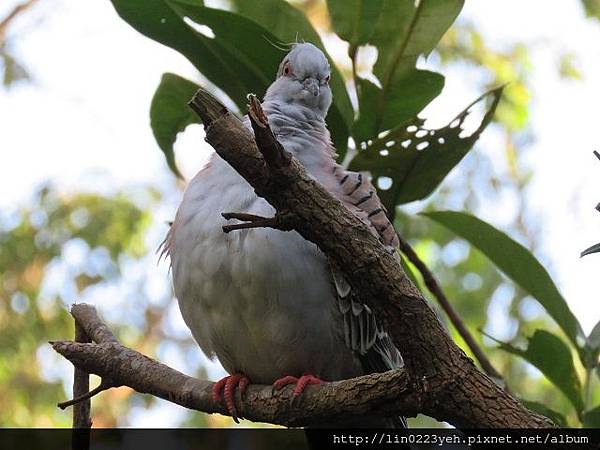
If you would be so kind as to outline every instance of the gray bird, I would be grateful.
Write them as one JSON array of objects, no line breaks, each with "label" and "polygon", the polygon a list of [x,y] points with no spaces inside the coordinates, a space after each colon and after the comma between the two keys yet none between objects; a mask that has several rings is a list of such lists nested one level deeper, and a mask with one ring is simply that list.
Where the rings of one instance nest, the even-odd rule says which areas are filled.
[{"label": "gray bird", "polygon": [[[207,356],[217,358],[230,375],[215,384],[214,399],[225,402],[233,418],[237,416],[233,396],[235,388],[243,392],[248,383],[273,384],[276,390],[288,384],[295,384],[294,396],[299,396],[307,384],[338,380],[400,367],[403,363],[399,352],[367,306],[356,297],[344,279],[318,248],[295,232],[284,232],[267,228],[246,229],[225,234],[222,212],[240,212],[269,217],[276,212],[263,198],[258,197],[251,186],[215,153],[208,164],[190,181],[171,228],[165,240],[163,250],[171,259],[174,289],[183,318],[201,348]],[[301,162],[309,174],[364,221],[395,254],[398,238],[372,185],[367,176],[346,170],[335,162],[335,153],[325,121],[332,99],[329,83],[331,74],[329,63],[323,53],[311,43],[295,44],[280,64],[276,79],[268,89],[262,105],[272,129],[281,144]],[[401,423],[400,419],[365,419],[360,421],[335,423],[350,426],[388,426]],[[247,116],[244,123],[251,129]]]}]

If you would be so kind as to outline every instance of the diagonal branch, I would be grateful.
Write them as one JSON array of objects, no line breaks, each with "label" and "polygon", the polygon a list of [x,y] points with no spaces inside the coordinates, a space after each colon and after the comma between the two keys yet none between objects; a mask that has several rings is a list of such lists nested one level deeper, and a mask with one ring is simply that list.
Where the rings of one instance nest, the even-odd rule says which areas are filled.
[{"label": "diagonal branch", "polygon": [[[420,412],[459,427],[547,427],[552,424],[548,419],[530,411],[478,369],[451,339],[422,295],[406,276],[399,264],[362,221],[309,175],[301,164],[291,156],[287,164],[273,165],[265,155],[273,155],[284,150],[272,142],[256,139],[242,123],[206,91],[201,89],[194,96],[189,105],[200,115],[205,127],[207,140],[222,158],[253,186],[258,195],[266,199],[277,211],[289,214],[291,226],[304,238],[314,243],[341,268],[346,279],[360,298],[373,309],[377,318],[403,354],[409,378],[419,384]],[[268,123],[260,129],[266,131]]]}]

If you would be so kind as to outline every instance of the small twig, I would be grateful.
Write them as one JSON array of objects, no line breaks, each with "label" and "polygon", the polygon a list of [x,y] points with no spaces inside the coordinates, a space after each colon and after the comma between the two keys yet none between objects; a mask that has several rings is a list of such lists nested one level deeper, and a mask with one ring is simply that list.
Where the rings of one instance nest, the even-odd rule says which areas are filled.
[{"label": "small twig", "polygon": [[271,228],[283,231],[288,231],[292,230],[292,227],[284,214],[276,214],[274,217],[268,218],[245,213],[222,213],[222,216],[227,220],[236,219],[242,221],[246,221],[245,223],[229,225],[223,225],[222,228],[225,233],[228,233],[232,231],[244,229],[259,228]]},{"label": "small twig", "polygon": [[263,110],[260,102],[254,94],[249,94],[247,98],[249,102],[248,107],[248,114],[254,131],[255,139],[258,149],[263,155],[268,166],[272,168],[280,168],[290,164],[291,156],[278,141],[270,128],[267,117]]},{"label": "small twig", "polygon": [[600,160],[600,153],[597,151],[593,151],[594,155]]},{"label": "small twig", "polygon": [[109,389],[115,386],[109,383],[104,383],[104,380],[100,385],[90,391],[83,394],[70,400],[58,403],[57,406],[63,410],[70,406],[77,405],[85,401],[90,399],[101,392]]},{"label": "small twig", "polygon": [[1,44],[5,36],[9,26],[14,19],[35,4],[39,0],[29,0],[16,6],[9,12],[5,18],[0,21],[0,44]]},{"label": "small twig", "polygon": [[423,261],[419,257],[409,243],[399,236],[399,248],[415,266],[419,270],[428,289],[434,295],[454,326],[466,343],[478,361],[485,372],[490,376],[502,382],[503,378],[493,366],[483,351],[479,346],[472,335],[467,328],[462,320],[454,309],[438,283],[435,277]]}]

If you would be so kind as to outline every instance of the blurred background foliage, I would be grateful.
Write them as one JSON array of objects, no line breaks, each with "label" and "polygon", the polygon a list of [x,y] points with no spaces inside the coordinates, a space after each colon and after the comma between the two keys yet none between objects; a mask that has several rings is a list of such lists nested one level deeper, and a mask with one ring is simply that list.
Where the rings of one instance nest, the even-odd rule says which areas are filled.
[{"label": "blurred background foliage", "polygon": [[[168,194],[148,185],[104,194],[60,191],[51,185],[41,187],[22,208],[0,212],[0,374],[1,426],[69,426],[71,414],[58,410],[55,404],[70,396],[71,370],[67,363],[52,352],[46,341],[72,337],[74,328],[65,307],[79,300],[97,303],[108,322],[126,344],[192,375],[215,378],[215,373],[184,328],[167,279],[168,263],[156,264],[155,250],[167,227],[153,218]],[[524,193],[531,175],[523,159],[535,137],[528,131],[532,66],[528,56],[531,46],[543,44],[516,41],[494,46],[483,38],[476,24],[458,19],[423,64],[439,73],[452,73],[453,67],[468,67],[482,92],[506,83],[494,120],[487,131],[504,141],[503,162],[493,161],[477,150],[478,143],[431,198],[399,207],[394,226],[407,238],[440,281],[445,292],[515,394],[557,411],[569,425],[577,426],[585,420],[551,382],[530,364],[504,350],[480,331],[513,346],[524,348],[536,329],[544,329],[565,336],[529,293],[506,278],[486,257],[452,232],[415,213],[422,211],[446,210],[469,211],[476,216],[482,205],[493,203],[508,195],[515,203],[501,229],[543,258],[537,237],[544,226],[529,215]],[[121,388],[108,391],[93,400],[93,417],[95,426],[125,426],[160,409],[171,415],[171,422],[183,426],[232,426],[230,419],[172,408],[168,403]],[[11,51],[11,42],[28,29],[19,26],[19,20],[35,7],[36,0],[0,19],[0,58],[5,90],[36,77]],[[327,2],[321,0],[295,0],[288,3],[305,15],[327,44],[335,39]],[[358,55],[354,61],[344,55],[336,61],[342,77],[352,87],[353,75],[370,71],[369,58]],[[557,53],[555,69],[564,78],[575,82],[586,75],[578,70],[577,53]],[[599,404],[598,380],[574,358],[574,369],[588,389],[583,400],[588,408]],[[590,19],[600,18],[600,1],[581,0]],[[253,10],[259,24],[275,20],[268,8]],[[411,426],[438,426],[430,418],[419,417],[410,421]],[[181,116],[179,125],[171,133],[183,130],[192,120]],[[451,325],[447,325],[455,340],[467,350]],[[245,2],[223,2],[228,8]],[[342,124],[343,104],[336,119]],[[173,140],[160,146],[172,150]],[[178,0],[182,8],[191,2]],[[168,164],[175,167],[175,157]]]}]

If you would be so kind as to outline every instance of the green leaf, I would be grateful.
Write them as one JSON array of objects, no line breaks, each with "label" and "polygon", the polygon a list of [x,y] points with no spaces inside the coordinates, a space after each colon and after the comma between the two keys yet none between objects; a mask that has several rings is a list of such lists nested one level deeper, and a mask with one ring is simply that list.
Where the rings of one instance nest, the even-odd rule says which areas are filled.
[{"label": "green leaf", "polygon": [[582,421],[583,427],[590,428],[596,428],[596,429],[600,428],[600,406],[599,406],[591,410],[583,412]]},{"label": "green leaf", "polygon": [[151,103],[150,114],[151,127],[156,140],[166,159],[169,167],[177,177],[183,178],[176,165],[173,147],[178,133],[184,131],[189,124],[199,123],[198,116],[187,107],[187,103],[200,86],[179,76],[171,73],[164,73]]},{"label": "green leaf", "polygon": [[585,342],[585,336],[579,323],[546,270],[526,248],[489,224],[467,213],[448,211],[421,213],[444,226],[466,240],[484,254],[507,276],[533,297],[537,299],[561,328],[582,355],[581,350]]},{"label": "green leaf", "polygon": [[595,367],[600,366],[600,322],[598,322],[592,330],[587,338],[587,340],[584,348],[584,352],[586,356],[586,360],[584,362],[584,366],[587,368],[591,368]]},{"label": "green leaf", "polygon": [[[280,44],[287,45],[298,42],[310,42],[319,48],[327,55],[325,48],[318,34],[302,12],[283,0],[232,0],[236,12],[249,19],[260,24],[276,38],[271,39],[272,45]],[[327,123],[332,135],[332,140],[341,159],[345,155],[349,133],[354,117],[354,111],[342,76],[334,63],[333,59],[329,56],[332,72],[330,84],[333,96],[333,104],[328,114]]]},{"label": "green leaf", "polygon": [[351,49],[367,43],[374,31],[373,23],[374,25],[377,21],[383,5],[383,0],[327,0],[327,4],[331,19],[334,31],[344,40],[349,42]]},{"label": "green leaf", "polygon": [[[407,73],[403,81],[396,86],[389,94],[385,101],[388,110],[394,118],[393,125],[395,127],[408,119],[412,119],[430,102],[439,95],[444,85],[444,78],[441,74],[425,70],[415,69]],[[359,96],[359,117],[353,128],[353,137],[358,142],[365,142],[378,134],[380,129],[390,129],[382,127],[378,124],[379,116],[376,112],[377,106],[381,93],[381,89],[370,81],[359,77],[357,80]]]},{"label": "green leaf", "polygon": [[[498,88],[483,95],[464,110],[446,127],[436,130],[423,129],[423,120],[416,118],[404,123],[381,138],[373,139],[364,150],[359,151],[351,162],[350,169],[360,171],[369,171],[375,181],[382,177],[389,177],[393,182],[389,189],[379,191],[380,197],[388,210],[393,213],[397,205],[425,198],[433,192],[447,175],[462,159],[472,147],[491,120],[502,93],[502,88]],[[474,105],[490,95],[492,102],[479,126],[470,136],[461,137],[463,122]]]},{"label": "green leaf", "polygon": [[[172,48],[184,55],[206,78],[225,92],[241,110],[245,109],[247,93],[253,92],[261,98],[270,84],[275,78],[278,66],[285,53],[273,44],[278,41],[291,42],[290,36],[300,31],[304,38],[313,42],[324,51],[320,38],[302,13],[282,0],[263,0],[259,2],[240,2],[243,7],[243,14],[237,14],[227,11],[204,7],[195,0],[111,0],[119,15],[134,28],[146,36]],[[333,64],[333,74],[331,84],[334,100],[327,119],[333,142],[342,158],[346,149],[350,126],[354,114],[343,79]],[[195,30],[195,25],[208,26],[216,37],[212,38]]]},{"label": "green leaf", "polygon": [[[220,87],[240,108],[244,106],[246,94],[251,91],[258,93],[264,92],[267,83],[265,77],[257,77],[253,67],[249,67],[237,58],[236,54],[232,54],[231,46],[223,45],[222,39],[212,39],[196,31],[186,23],[173,7],[174,3],[163,0],[111,0],[118,14],[133,27],[144,35],[176,50],[188,58],[193,65],[210,81]],[[233,14],[196,5],[197,10],[205,13],[212,23],[221,22],[219,29],[228,27],[238,27],[240,39],[259,34],[264,30],[251,22],[240,17],[238,21]],[[271,53],[274,49],[266,44],[267,48],[258,48],[252,49],[258,54]],[[271,68],[272,74],[276,72],[277,62]]]},{"label": "green leaf", "polygon": [[[374,74],[381,84],[381,88],[369,89],[359,86],[359,104],[361,105],[355,138],[359,141],[375,136],[381,131],[390,129],[415,116],[434,98],[440,93],[443,86],[443,78],[440,74],[426,73],[419,73],[415,67],[419,55],[430,53],[461,11],[465,0],[422,0],[418,2],[411,0],[385,0],[370,42],[378,49],[378,58],[374,68]],[[415,81],[419,82],[419,86],[412,86]]]},{"label": "green leaf", "polygon": [[594,18],[600,20],[600,0],[582,0],[582,3],[584,7],[587,17]]},{"label": "green leaf", "polygon": [[595,350],[600,350],[600,322],[598,322],[594,327],[590,333],[587,339],[587,342],[590,347],[591,348]]},{"label": "green leaf", "polygon": [[600,243],[599,243],[597,244],[596,244],[583,251],[580,256],[582,257],[593,253],[597,253],[600,252]]},{"label": "green leaf", "polygon": [[581,383],[577,375],[570,349],[560,338],[553,334],[544,330],[536,330],[533,336],[528,339],[528,346],[526,350],[519,349],[510,344],[491,338],[499,344],[501,349],[510,353],[521,357],[536,367],[557,387],[563,392],[578,412],[582,411],[584,407],[582,397],[582,390]]},{"label": "green leaf", "polygon": [[547,407],[547,406],[539,402],[531,401],[520,399],[521,403],[531,410],[540,414],[550,419],[557,425],[560,427],[567,427],[568,423],[565,417],[560,413]]}]

